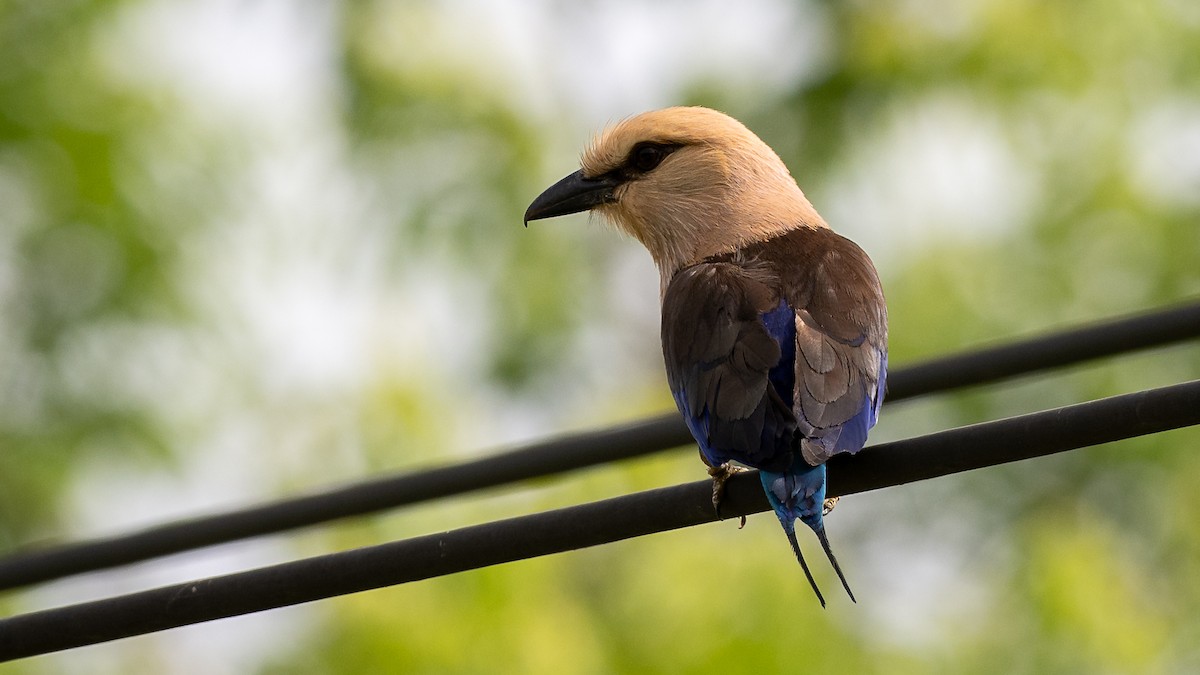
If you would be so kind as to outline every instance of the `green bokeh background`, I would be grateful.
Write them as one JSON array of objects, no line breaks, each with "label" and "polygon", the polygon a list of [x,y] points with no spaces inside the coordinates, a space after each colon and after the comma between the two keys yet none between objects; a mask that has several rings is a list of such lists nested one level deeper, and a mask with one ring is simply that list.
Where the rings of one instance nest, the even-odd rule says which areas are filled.
[{"label": "green bokeh background", "polygon": [[[733,113],[778,150],[820,211],[878,260],[890,305],[893,367],[953,350],[1196,297],[1200,292],[1200,8],[1187,0],[1010,1],[693,4],[394,2],[296,3],[39,0],[0,3],[0,549],[108,532],[464,457],[553,432],[594,427],[671,409],[657,350],[655,272],[636,245],[581,217],[520,228],[522,210],[543,186],[574,168],[578,150],[605,121],[666,104],[705,104]],[[1169,673],[1200,671],[1200,433],[1194,428],[845,499],[829,520],[830,535],[861,602],[817,606],[773,519],[756,516],[742,532],[728,522],[29,660],[5,673],[469,673],[948,672]],[[702,478],[692,449],[646,459],[0,596],[0,611],[12,613]],[[1200,377],[1200,348],[1183,345],[979,390],[887,407],[875,439],[893,438]],[[761,45],[729,34],[745,26],[765,30]],[[818,582],[836,589],[831,573],[818,564]]]}]

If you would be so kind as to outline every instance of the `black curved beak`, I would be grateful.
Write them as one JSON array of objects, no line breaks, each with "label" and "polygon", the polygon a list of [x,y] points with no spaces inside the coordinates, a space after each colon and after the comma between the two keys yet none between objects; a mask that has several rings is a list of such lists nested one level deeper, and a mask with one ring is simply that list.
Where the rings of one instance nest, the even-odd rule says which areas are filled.
[{"label": "black curved beak", "polygon": [[603,177],[592,179],[586,178],[581,170],[567,176],[548,188],[532,202],[525,213],[524,220],[526,227],[530,221],[581,212],[602,204],[616,202],[614,190],[620,183],[617,179],[610,177]]}]

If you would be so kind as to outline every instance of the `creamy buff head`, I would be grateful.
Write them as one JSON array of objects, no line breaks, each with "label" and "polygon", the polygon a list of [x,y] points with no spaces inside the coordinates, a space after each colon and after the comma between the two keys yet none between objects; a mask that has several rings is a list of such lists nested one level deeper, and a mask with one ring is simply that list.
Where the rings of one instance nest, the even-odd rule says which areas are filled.
[{"label": "creamy buff head", "polygon": [[731,251],[800,227],[826,227],[776,153],[736,119],[714,110],[698,107],[675,107],[644,113],[619,122],[600,133],[582,155],[581,166],[584,177],[598,178],[627,166],[634,149],[645,142],[675,147],[655,169],[621,183],[614,191],[615,200],[593,209],[642,242],[651,254],[665,281],[683,266],[712,255]]}]

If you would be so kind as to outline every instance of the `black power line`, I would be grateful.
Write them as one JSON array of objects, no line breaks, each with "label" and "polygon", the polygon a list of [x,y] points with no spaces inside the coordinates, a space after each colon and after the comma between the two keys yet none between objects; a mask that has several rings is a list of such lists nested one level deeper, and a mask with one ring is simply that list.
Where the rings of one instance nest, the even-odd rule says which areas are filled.
[{"label": "black power line", "polygon": [[1025,374],[1200,337],[1200,303],[1193,303],[1115,319],[977,350],[930,360],[905,369],[897,381],[890,379],[887,398],[893,401],[939,391],[998,381]]},{"label": "black power line", "polygon": [[[614,428],[556,438],[459,464],[369,480],[334,489],[247,508],[168,523],[131,533],[14,553],[0,560],[0,590],[11,589],[67,576],[129,564],[184,551],[312,525],[649,454],[693,443],[679,415],[669,414]],[[1164,345],[1200,336],[1200,303],[1191,303],[927,361],[889,374],[888,403],[953,388],[975,385],[1134,350]]]},{"label": "black power line", "polygon": [[[699,481],[420,537],[284,563],[243,572],[22,615],[0,620],[0,661],[14,659],[393,585],[710,522],[714,520],[709,481]],[[855,456],[837,456],[829,462],[829,495],[846,495],[1182,427],[1200,423],[1200,384],[1199,380],[872,446]],[[769,510],[756,476],[750,471],[730,480],[723,505],[729,518]]]}]

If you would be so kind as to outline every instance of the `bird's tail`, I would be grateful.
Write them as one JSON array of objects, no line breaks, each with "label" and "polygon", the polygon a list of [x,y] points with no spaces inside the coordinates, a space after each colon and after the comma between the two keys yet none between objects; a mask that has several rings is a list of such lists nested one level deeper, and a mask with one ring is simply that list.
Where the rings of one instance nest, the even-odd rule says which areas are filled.
[{"label": "bird's tail", "polygon": [[[820,603],[823,608],[826,606],[825,600],[802,554],[795,534],[794,521],[785,521],[781,518],[781,523],[797,559],[803,570],[807,579]],[[827,552],[832,560],[832,555],[829,551],[828,545],[824,538],[821,538],[824,544]],[[837,568],[836,561],[834,561],[835,570]],[[840,570],[838,570],[839,577],[841,575]],[[845,581],[843,577],[843,585]]]},{"label": "bird's tail", "polygon": [[[823,525],[813,529],[844,588],[852,602],[857,602],[853,594],[832,550],[827,537],[825,529]],[[792,535],[793,545],[795,547],[794,535]],[[797,549],[797,555],[799,555],[798,547]]]},{"label": "bird's tail", "polygon": [[812,529],[818,538],[830,562],[851,600],[857,602],[833,553],[823,526],[822,509],[826,491],[825,486],[826,469],[824,465],[808,466],[798,454],[795,461],[788,471],[781,473],[760,470],[760,477],[769,502],[776,513],[788,537],[794,552],[823,607],[824,599],[816,584],[802,555],[795,534],[795,520],[799,519]]}]

